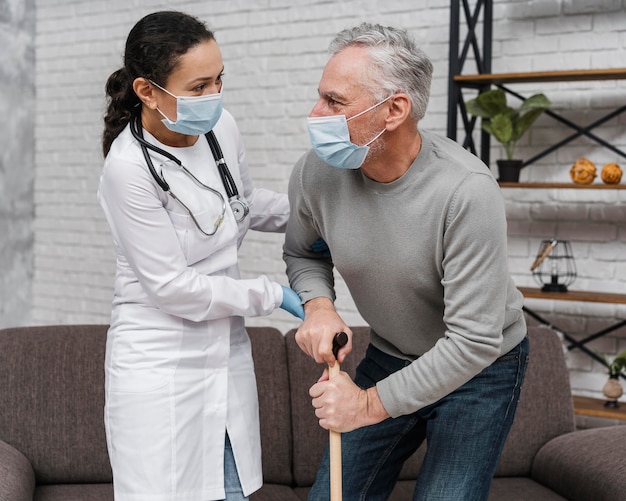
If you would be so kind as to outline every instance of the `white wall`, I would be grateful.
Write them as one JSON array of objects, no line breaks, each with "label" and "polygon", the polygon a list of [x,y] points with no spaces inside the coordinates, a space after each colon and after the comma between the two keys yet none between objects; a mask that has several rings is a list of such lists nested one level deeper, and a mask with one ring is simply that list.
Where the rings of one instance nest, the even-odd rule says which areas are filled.
[{"label": "white wall", "polygon": [[[139,18],[152,11],[173,8],[197,15],[214,29],[225,60],[225,106],[235,115],[245,138],[253,175],[257,185],[285,192],[292,165],[308,146],[305,118],[316,99],[317,84],[326,58],[326,45],[337,31],[365,20],[407,28],[433,60],[435,69],[429,113],[421,126],[446,134],[449,1],[445,0],[343,1],[300,0],[218,1],[41,0],[37,2],[36,81],[37,86],[35,212],[34,323],[108,322],[114,267],[109,232],[95,197],[102,157],[100,151],[105,80],[121,65],[126,33]],[[569,0],[531,1],[495,0],[493,72],[625,67],[626,19],[623,0]],[[510,224],[511,269],[519,285],[534,285],[528,269],[541,239],[553,236],[572,240],[581,275],[574,288],[625,292],[626,267],[625,192],[553,191],[505,190]],[[574,121],[590,122],[602,111],[623,103],[626,86],[613,82],[571,84],[548,84],[539,89],[529,85],[516,87],[519,92],[545,91],[558,109]],[[541,301],[533,304],[565,328],[582,335],[626,314],[624,308]],[[523,171],[523,179],[568,181],[568,169],[578,156],[585,155],[599,164],[614,160],[626,167],[626,161],[581,139]],[[250,233],[240,255],[243,275],[266,274],[286,284],[281,256],[282,237]],[[574,389],[579,393],[597,393],[605,376],[602,370],[574,352],[570,354]],[[520,151],[530,155],[553,139],[570,133],[563,127],[543,117],[526,139]],[[600,134],[626,149],[625,116],[610,121]],[[338,286],[339,306],[349,322],[361,322],[341,281]],[[595,348],[610,352],[626,348],[626,331],[596,342]],[[296,325],[287,314],[278,311],[268,318],[250,319],[249,324],[273,323],[283,330]],[[500,153],[495,146],[491,158],[496,159]]]},{"label": "white wall", "polygon": [[35,168],[33,151],[35,95],[34,78],[35,68],[34,51],[35,19],[34,0],[12,0],[0,2],[0,89],[0,272],[0,327],[30,323],[32,292],[31,286],[33,269],[33,200]]}]

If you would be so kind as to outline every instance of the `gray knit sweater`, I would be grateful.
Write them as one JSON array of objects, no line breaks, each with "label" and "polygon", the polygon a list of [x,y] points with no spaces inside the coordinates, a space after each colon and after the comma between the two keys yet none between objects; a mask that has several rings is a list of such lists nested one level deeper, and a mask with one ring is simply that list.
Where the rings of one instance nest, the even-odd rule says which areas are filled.
[{"label": "gray knit sweater", "polygon": [[[325,164],[311,150],[299,160],[292,173],[289,186],[291,214],[287,229],[284,253],[290,284],[305,301],[322,296],[334,299],[333,264],[345,281],[360,313],[371,328],[371,343],[387,354],[413,361],[408,366],[378,383],[377,389],[385,409],[393,417],[413,412],[436,401],[455,390],[520,342],[527,333],[522,308],[523,297],[514,284],[508,271],[505,209],[499,187],[488,168],[476,157],[451,140],[422,130],[422,150],[410,168],[400,179],[384,185],[365,177],[361,171],[337,169]],[[322,259],[309,249],[319,235],[329,244],[332,259]]]}]

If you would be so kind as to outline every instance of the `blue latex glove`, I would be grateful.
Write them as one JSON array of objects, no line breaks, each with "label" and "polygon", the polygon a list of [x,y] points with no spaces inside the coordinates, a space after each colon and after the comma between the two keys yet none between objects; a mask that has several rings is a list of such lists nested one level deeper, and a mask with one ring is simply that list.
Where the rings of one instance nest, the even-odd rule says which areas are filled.
[{"label": "blue latex glove", "polygon": [[280,308],[303,320],[305,315],[301,300],[299,296],[295,291],[290,288],[285,286],[281,286],[283,291],[283,301]]},{"label": "blue latex glove", "polygon": [[329,248],[327,244],[323,238],[319,237],[311,246],[311,250],[316,253],[321,254],[322,256],[327,258],[331,256]]}]

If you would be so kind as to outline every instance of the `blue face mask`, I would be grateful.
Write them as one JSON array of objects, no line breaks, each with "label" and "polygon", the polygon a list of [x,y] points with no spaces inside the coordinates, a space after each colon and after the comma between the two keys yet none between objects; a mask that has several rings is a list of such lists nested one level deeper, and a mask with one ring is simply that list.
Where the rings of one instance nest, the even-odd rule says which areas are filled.
[{"label": "blue face mask", "polygon": [[384,129],[365,145],[360,146],[351,142],[347,122],[356,118],[379,106],[391,98],[390,96],[367,109],[348,119],[343,115],[312,117],[307,118],[308,131],[313,149],[320,159],[333,167],[347,169],[357,169],[361,167],[369,151],[369,145],[381,136],[387,129]]},{"label": "blue face mask", "polygon": [[158,107],[157,110],[164,118],[162,121],[168,129],[181,134],[190,135],[203,135],[210,131],[217,124],[222,112],[222,93],[212,94],[200,96],[176,96],[157,84],[151,81],[151,83],[168,94],[176,99],[177,105],[177,121],[170,120]]}]

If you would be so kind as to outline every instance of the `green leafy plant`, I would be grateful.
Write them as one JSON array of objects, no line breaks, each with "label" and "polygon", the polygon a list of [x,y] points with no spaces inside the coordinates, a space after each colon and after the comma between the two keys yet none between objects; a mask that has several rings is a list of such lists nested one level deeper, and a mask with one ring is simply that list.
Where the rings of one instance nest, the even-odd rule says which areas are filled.
[{"label": "green leafy plant", "polygon": [[504,146],[506,154],[508,160],[512,161],[516,144],[519,140],[535,121],[551,104],[547,97],[543,94],[536,94],[523,101],[519,108],[514,108],[507,105],[506,94],[502,89],[494,89],[479,94],[476,98],[466,102],[466,108],[469,113],[482,118],[482,128],[491,135]]},{"label": "green leafy plant", "polygon": [[626,350],[617,355],[617,356],[610,361],[609,361],[605,355],[605,360],[607,363],[609,371],[609,375],[613,377],[617,377],[618,376],[625,371],[626,367]]},{"label": "green leafy plant", "polygon": [[617,355],[609,365],[609,375],[614,376],[619,376],[626,368],[626,350]]}]

